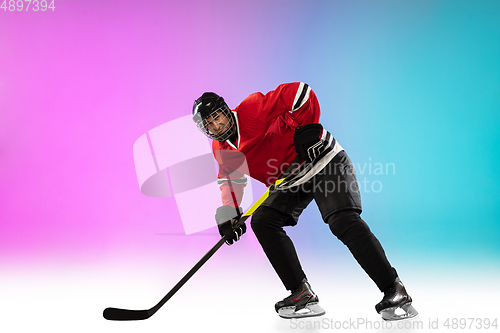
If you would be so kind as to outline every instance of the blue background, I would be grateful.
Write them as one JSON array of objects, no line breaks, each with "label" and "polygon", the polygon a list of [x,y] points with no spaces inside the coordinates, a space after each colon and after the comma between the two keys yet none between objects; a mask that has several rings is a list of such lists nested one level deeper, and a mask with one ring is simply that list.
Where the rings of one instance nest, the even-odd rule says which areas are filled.
[{"label": "blue background", "polygon": [[[497,260],[500,248],[499,197],[497,191],[499,185],[500,65],[500,22],[498,18],[500,3],[496,1],[354,1],[350,2],[314,2],[314,10],[308,10],[297,31],[301,53],[295,62],[300,78],[310,83],[317,93],[323,112],[322,121],[333,133],[349,154],[355,165],[365,166],[364,174],[357,168],[358,180],[380,181],[383,186],[379,193],[364,191],[361,183],[365,219],[389,252],[406,257],[415,257],[456,262]],[[384,164],[384,175],[369,174],[370,163],[375,169],[376,163]],[[386,163],[394,163],[396,170],[385,171]],[[309,210],[310,217],[318,217]]]}]

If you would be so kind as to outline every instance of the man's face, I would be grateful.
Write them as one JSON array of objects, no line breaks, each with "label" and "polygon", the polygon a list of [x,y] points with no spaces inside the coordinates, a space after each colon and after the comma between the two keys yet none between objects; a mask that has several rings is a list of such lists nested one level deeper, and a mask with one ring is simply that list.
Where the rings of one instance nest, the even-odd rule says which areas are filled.
[{"label": "man's face", "polygon": [[223,133],[227,130],[228,130],[230,125],[230,121],[223,113],[219,111],[215,111],[208,117],[204,120],[204,124],[209,131],[213,134],[215,135],[219,135]]}]

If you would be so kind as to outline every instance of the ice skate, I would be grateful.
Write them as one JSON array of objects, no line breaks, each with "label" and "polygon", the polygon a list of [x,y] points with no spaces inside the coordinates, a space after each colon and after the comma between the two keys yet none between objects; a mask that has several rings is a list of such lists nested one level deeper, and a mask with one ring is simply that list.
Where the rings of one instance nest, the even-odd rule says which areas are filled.
[{"label": "ice skate", "polygon": [[320,307],[318,303],[319,301],[318,297],[312,290],[307,280],[304,280],[297,289],[294,290],[291,295],[280,301],[275,304],[275,308],[280,317],[287,319],[319,316],[325,314],[325,310]]},{"label": "ice skate", "polygon": [[[378,303],[375,307],[376,311],[381,315],[384,320],[389,321],[400,320],[414,317],[418,315],[418,312],[413,308],[412,303],[412,298],[408,294],[403,284],[397,276],[393,286],[384,291],[384,296],[381,302]],[[395,313],[401,311],[405,313]]]}]

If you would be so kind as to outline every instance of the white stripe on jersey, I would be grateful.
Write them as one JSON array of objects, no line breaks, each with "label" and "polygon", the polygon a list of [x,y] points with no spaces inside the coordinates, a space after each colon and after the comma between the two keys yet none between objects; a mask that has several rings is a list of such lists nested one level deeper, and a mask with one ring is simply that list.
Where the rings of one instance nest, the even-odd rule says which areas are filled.
[{"label": "white stripe on jersey", "polygon": [[323,169],[340,151],[344,150],[338,142],[339,141],[335,141],[335,144],[332,150],[328,153],[315,164],[307,164],[305,168],[294,177],[288,181],[281,184],[279,189],[289,189],[293,187],[298,186],[308,181]]},{"label": "white stripe on jersey", "polygon": [[311,89],[307,84],[301,82],[298,89],[296,94],[292,105],[292,110],[289,112],[294,112],[300,109],[307,101],[308,100]]},{"label": "white stripe on jersey", "polygon": [[247,185],[247,180],[246,176],[243,177],[238,179],[234,179],[222,178],[218,179],[218,185],[219,187],[226,182],[229,181],[232,183],[243,185]]}]

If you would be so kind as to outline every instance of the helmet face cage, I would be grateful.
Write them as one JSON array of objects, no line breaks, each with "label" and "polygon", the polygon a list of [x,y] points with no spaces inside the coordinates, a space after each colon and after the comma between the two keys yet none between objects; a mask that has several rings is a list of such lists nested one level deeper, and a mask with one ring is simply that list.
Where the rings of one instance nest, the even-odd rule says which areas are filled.
[{"label": "helmet face cage", "polygon": [[[201,132],[211,139],[223,142],[227,140],[233,136],[236,132],[236,124],[234,115],[225,102],[222,102],[219,107],[205,117],[196,117],[195,122],[196,120],[197,126]],[[213,133],[209,130],[208,126],[211,121],[217,120],[221,120],[224,116],[227,119],[226,124],[217,131],[217,133]]]}]

